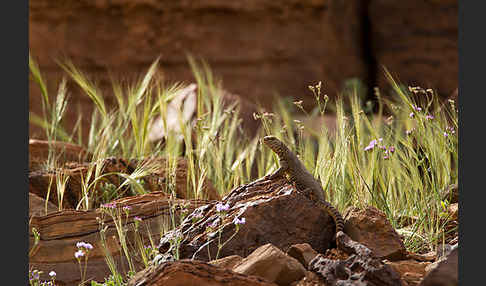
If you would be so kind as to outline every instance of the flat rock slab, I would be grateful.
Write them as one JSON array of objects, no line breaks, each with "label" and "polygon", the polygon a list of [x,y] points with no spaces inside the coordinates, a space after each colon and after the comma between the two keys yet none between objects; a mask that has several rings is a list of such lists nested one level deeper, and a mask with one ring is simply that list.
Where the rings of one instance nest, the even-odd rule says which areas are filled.
[{"label": "flat rock slab", "polygon": [[82,147],[78,145],[65,142],[57,141],[49,141],[33,139],[29,139],[29,170],[32,171],[39,170],[44,168],[49,156],[49,149],[51,149],[55,159],[58,164],[62,165],[68,162],[77,162],[79,163],[91,160],[92,155],[88,152]]},{"label": "flat rock slab", "polygon": [[287,286],[294,282],[299,280],[305,276],[306,270],[302,264],[299,261],[292,257],[287,255],[276,247],[270,244],[266,244],[258,248],[247,257],[232,268],[234,272],[262,277],[269,281],[274,282],[280,286]]},{"label": "flat rock slab", "polygon": [[262,245],[270,243],[285,252],[292,245],[300,243],[307,243],[318,252],[324,252],[332,246],[335,232],[335,225],[333,219],[304,195],[300,193],[284,179],[272,181],[264,181],[255,185],[243,185],[234,189],[221,201],[230,206],[226,216],[220,221],[220,217],[216,209],[216,201],[200,208],[189,214],[179,227],[164,235],[159,246],[160,253],[169,253],[171,239],[175,236],[181,235],[183,239],[179,247],[179,258],[194,258],[199,260],[208,261],[216,258],[218,239],[217,231],[209,229],[207,225],[217,222],[217,227],[221,229],[221,242],[225,242],[235,233],[236,227],[232,222],[235,217],[246,218],[246,223],[240,227],[238,232],[221,250],[218,258],[233,255],[245,257]]},{"label": "flat rock slab", "polygon": [[[143,178],[145,184],[144,186],[147,192],[154,192],[166,190],[168,181],[167,176],[168,172],[166,159],[158,157],[141,160],[129,160],[111,157],[92,163],[66,163],[61,169],[55,170],[40,170],[29,173],[29,192],[33,193],[43,198],[48,198],[49,184],[51,188],[49,195],[49,201],[58,206],[56,184],[56,177],[63,176],[68,177],[63,200],[63,209],[75,209],[82,197],[82,184],[91,168],[93,169],[90,182],[92,181],[95,173],[94,169],[98,164],[101,169],[100,175],[116,172],[131,175],[136,169],[139,164],[148,164],[149,161],[157,165],[159,169]],[[176,186],[176,197],[183,199],[191,199],[195,198],[194,193],[187,188],[187,161],[183,158],[179,158],[177,161],[175,182]],[[203,184],[202,193],[197,197],[212,200],[220,200],[220,195],[209,180],[205,180]],[[105,182],[108,182],[117,187],[126,180],[120,176],[112,174],[104,177]],[[126,192],[126,196],[133,195]],[[98,191],[101,184],[98,184]]]},{"label": "flat rock slab", "polygon": [[[65,285],[78,285],[80,278],[79,266],[74,256],[76,249],[76,243],[82,241],[91,243],[94,247],[89,256],[87,271],[87,276],[97,281],[104,281],[110,274],[100,240],[100,224],[97,218],[103,218],[106,237],[106,245],[120,270],[122,266],[127,269],[126,260],[123,256],[113,218],[97,209],[88,211],[79,211],[69,210],[55,212],[45,216],[33,216],[29,228],[31,232],[34,226],[40,234],[40,241],[34,248],[34,238],[30,232],[29,244],[29,249],[32,250],[32,255],[29,259],[29,266],[44,272],[40,279],[49,280],[48,273],[53,269],[57,274],[56,280]],[[123,215],[122,226],[128,230],[126,236],[128,245],[135,245],[134,232],[135,216],[143,220],[139,223],[138,232],[144,244],[149,245],[151,240],[157,242],[163,229],[169,228],[171,224],[170,213],[178,221],[183,209],[190,211],[208,202],[205,201],[168,200],[166,193],[159,192],[128,198],[121,199],[113,202]],[[127,218],[122,208],[127,205],[131,208]],[[137,262],[136,267],[140,270],[141,264]]]},{"label": "flat rock slab", "polygon": [[383,212],[371,206],[368,206],[364,209],[360,209],[353,207],[348,208],[345,213],[345,222],[344,231],[354,240],[366,246],[373,252],[376,257],[392,260],[397,260],[404,259],[407,254],[405,247],[398,233],[395,231]]},{"label": "flat rock slab", "polygon": [[183,260],[163,263],[157,266],[152,266],[138,273],[128,282],[128,286],[206,286],[221,286],[225,285],[238,286],[250,286],[254,285],[269,286],[277,286],[277,284],[267,281],[259,277],[237,273],[228,269],[210,264],[205,262],[194,260]]}]

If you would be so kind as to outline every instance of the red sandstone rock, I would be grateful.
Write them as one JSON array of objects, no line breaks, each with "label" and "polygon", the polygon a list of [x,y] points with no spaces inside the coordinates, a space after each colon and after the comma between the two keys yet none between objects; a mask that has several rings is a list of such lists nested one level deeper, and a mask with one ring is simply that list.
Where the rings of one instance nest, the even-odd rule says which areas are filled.
[{"label": "red sandstone rock", "polygon": [[[366,60],[362,56],[362,15],[365,8],[362,1],[343,2],[334,0],[276,1],[245,1],[244,5],[231,1],[209,0],[197,1],[150,1],[134,2],[121,0],[111,1],[63,1],[62,5],[52,0],[35,0],[29,2],[29,47],[48,83],[48,91],[54,92],[64,73],[54,60],[68,58],[78,67],[98,82],[105,97],[109,103],[114,101],[108,70],[118,77],[131,81],[145,71],[160,54],[161,58],[160,65],[167,80],[191,82],[194,78],[186,58],[186,52],[209,63],[215,75],[223,79],[224,87],[254,103],[259,101],[267,108],[271,107],[274,94],[302,99],[307,109],[316,105],[312,93],[307,90],[308,85],[322,81],[325,92],[332,96],[340,89],[345,80],[354,77],[367,78]],[[83,114],[89,115],[92,109],[87,96],[82,95],[71,81],[68,85],[73,105],[80,105]],[[35,113],[41,114],[40,92],[34,81],[30,81],[30,95],[29,104]],[[77,108],[67,108],[67,126],[72,127],[77,118]],[[30,135],[42,136],[40,129],[31,125]],[[90,116],[83,116],[83,127],[89,126]]]},{"label": "red sandstone rock", "polygon": [[373,207],[369,206],[363,210],[353,207],[347,209],[344,215],[345,219],[345,225],[344,229],[346,234],[354,240],[370,248],[376,257],[385,258],[392,260],[397,260],[405,258],[407,252],[402,241],[387,219],[384,213]]},{"label": "red sandstone rock", "polygon": [[205,262],[194,260],[180,260],[172,262],[166,262],[156,267],[151,267],[139,273],[129,281],[128,286],[135,286],[139,285],[152,286],[221,286],[227,285],[236,286],[250,286],[254,285],[271,286],[277,285],[259,277],[240,274],[224,268],[215,266]]},{"label": "red sandstone rock", "polygon": [[389,89],[390,87],[381,67],[383,64],[401,82],[408,85],[435,89],[444,98],[450,95],[458,85],[458,0],[423,1],[419,0],[400,1],[396,0],[371,0],[368,8],[369,18],[371,28],[370,37],[372,44],[372,54],[376,60],[378,66],[376,71],[377,83],[381,88]]},{"label": "red sandstone rock", "polygon": [[232,255],[226,257],[215,260],[210,261],[209,263],[214,265],[217,266],[229,269],[231,270],[234,266],[240,263],[243,259],[241,256],[237,255]]},{"label": "red sandstone rock", "polygon": [[49,148],[52,148],[54,157],[59,165],[62,165],[67,162],[77,162],[79,163],[90,160],[91,156],[85,149],[80,146],[73,144],[65,142],[58,141],[54,141],[50,142],[42,140],[30,139],[29,142],[29,170],[31,171],[38,170],[43,168],[47,162],[49,153]]},{"label": "red sandstone rock", "polygon": [[[246,223],[240,227],[238,233],[220,250],[219,257],[225,257],[231,255],[238,255],[245,257],[262,245],[270,243],[285,252],[290,246],[299,243],[308,243],[315,251],[323,252],[330,247],[334,238],[335,226],[333,219],[326,212],[316,205],[284,180],[265,181],[253,186],[242,185],[232,190],[227,196],[223,198],[222,202],[229,205],[227,215],[221,223],[216,208],[217,202],[211,203],[196,210],[186,218],[179,227],[167,233],[161,240],[159,247],[161,253],[170,252],[170,241],[174,235],[181,234],[184,238],[179,247],[179,258],[193,258],[206,261],[216,258],[218,236],[216,229],[208,230],[208,225],[217,221],[217,228],[222,227],[221,242],[227,241],[235,232],[236,228],[232,221],[235,217],[246,218]],[[195,223],[196,217],[200,217]]]},{"label": "red sandstone rock", "polygon": [[308,265],[311,260],[318,254],[310,245],[306,243],[301,243],[303,244],[297,244],[293,245],[287,250],[286,254],[298,260],[303,266],[307,268]]},{"label": "red sandstone rock", "polygon": [[426,272],[425,269],[431,262],[421,262],[411,259],[407,260],[404,260],[392,262],[384,262],[389,265],[400,274],[403,280],[407,282],[409,286],[415,286],[419,284],[421,280],[425,275]]},{"label": "red sandstone rock", "polygon": [[[29,266],[44,272],[41,279],[49,280],[48,273],[53,270],[57,273],[56,281],[68,285],[78,285],[80,278],[79,266],[74,256],[76,249],[76,243],[82,241],[91,243],[94,248],[90,251],[87,272],[87,276],[97,281],[102,281],[111,274],[106,262],[104,252],[100,240],[100,225],[96,217],[102,217],[102,213],[98,210],[80,211],[68,210],[52,213],[45,216],[33,216],[30,222],[29,232],[34,226],[40,234],[40,240],[29,259]],[[114,201],[120,208],[127,206],[131,207],[128,218],[125,219],[125,215],[123,211],[123,226],[128,229],[126,236],[128,245],[135,246],[134,231],[134,217],[142,218],[138,231],[145,246],[150,244],[149,236],[155,243],[160,237],[161,224],[165,223],[170,224],[170,216],[171,210],[175,220],[180,220],[182,206],[186,207],[189,212],[207,201],[189,201],[179,200],[169,201],[164,193],[158,192]],[[113,257],[118,266],[127,265],[123,253],[112,217],[105,214],[104,224],[107,228],[105,233],[108,251]],[[29,249],[33,249],[34,237],[30,232],[29,243]],[[140,261],[135,259],[136,267],[138,271],[142,266]]]},{"label": "red sandstone rock", "polygon": [[306,270],[302,264],[294,258],[287,255],[279,249],[271,244],[267,244],[258,248],[232,268],[234,272],[262,277],[281,286],[285,286],[299,280],[305,276]]}]

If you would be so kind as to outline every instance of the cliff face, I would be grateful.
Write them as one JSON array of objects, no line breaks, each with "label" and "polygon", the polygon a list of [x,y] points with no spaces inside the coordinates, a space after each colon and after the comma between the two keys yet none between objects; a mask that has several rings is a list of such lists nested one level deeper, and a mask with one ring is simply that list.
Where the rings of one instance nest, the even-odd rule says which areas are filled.
[{"label": "cliff face", "polygon": [[[216,75],[222,78],[226,89],[270,108],[273,94],[303,99],[306,108],[315,104],[307,86],[321,80],[328,95],[333,97],[346,79],[357,77],[363,79],[368,85],[386,87],[381,66],[386,66],[402,83],[436,88],[445,97],[457,87],[458,56],[457,51],[457,1],[391,0],[289,0],[285,1],[254,0],[242,1],[210,0],[192,1],[188,0],[170,1],[142,0],[138,1],[118,0],[67,0],[63,1],[45,0],[30,0],[29,5],[29,48],[49,83],[50,90],[54,92],[63,72],[54,60],[69,58],[75,65],[95,78],[103,89],[110,89],[108,70],[129,79],[140,74],[160,55],[162,68],[169,80],[194,81],[186,57],[187,53],[207,61]],[[30,110],[40,115],[41,107],[38,87],[30,81]],[[82,111],[89,112],[86,102],[71,85],[71,103],[80,104]],[[77,108],[71,108],[72,122]],[[110,91],[104,94],[109,98]]]}]

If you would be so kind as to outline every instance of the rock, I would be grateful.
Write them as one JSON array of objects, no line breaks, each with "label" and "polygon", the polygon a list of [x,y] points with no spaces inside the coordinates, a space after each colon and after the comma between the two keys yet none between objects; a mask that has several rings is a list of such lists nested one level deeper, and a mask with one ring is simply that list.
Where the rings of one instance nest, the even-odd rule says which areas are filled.
[{"label": "rock", "polygon": [[405,286],[398,273],[388,265],[382,263],[379,258],[374,258],[368,255],[352,255],[344,260],[335,260],[327,258],[323,254],[318,254],[310,263],[309,270],[317,273],[325,282],[325,286],[346,285],[344,286],[365,285],[369,285],[396,286],[400,285]]},{"label": "rock", "polygon": [[328,286],[323,282],[325,281],[321,278],[315,273],[311,271],[306,271],[306,276],[299,281],[295,283],[292,284],[292,286]]},{"label": "rock", "polygon": [[[172,99],[167,105],[167,109],[165,113],[165,118],[163,119],[159,116],[155,119],[149,128],[148,140],[153,142],[165,139],[167,135],[165,131],[171,132],[181,140],[184,138],[181,131],[181,124],[192,126],[194,122],[194,118],[196,113],[197,95],[196,91],[198,86],[194,83],[192,83],[177,92]],[[179,112],[181,116],[179,120]]]},{"label": "rock", "polygon": [[41,198],[33,193],[29,193],[29,217],[36,216],[41,216],[46,215],[50,213],[58,211],[58,209],[53,203],[49,202],[47,202],[47,208],[45,199]]},{"label": "rock", "polygon": [[215,260],[210,261],[209,263],[213,265],[229,269],[231,269],[236,265],[240,263],[243,259],[241,256],[237,255],[231,255],[226,257]]},{"label": "rock", "polygon": [[404,245],[402,241],[387,219],[384,213],[373,207],[369,206],[362,210],[352,207],[347,209],[344,216],[345,222],[344,231],[354,240],[361,243],[371,249],[377,257],[392,260],[399,260],[405,258],[407,253]]},{"label": "rock", "polygon": [[80,146],[73,144],[65,142],[57,141],[53,141],[49,142],[43,140],[29,139],[29,171],[33,171],[43,169],[45,169],[49,154],[49,148],[51,148],[53,152],[53,155],[57,164],[62,166],[65,162],[76,162],[80,163],[91,159],[92,155],[88,153],[85,149]]},{"label": "rock", "polygon": [[459,248],[455,247],[446,258],[438,263],[437,266],[428,272],[419,285],[420,286],[451,286],[458,285],[458,249]]},{"label": "rock", "polygon": [[[229,241],[220,251],[219,256],[224,257],[231,255],[247,256],[260,246],[270,243],[285,251],[291,246],[298,243],[308,243],[315,251],[323,252],[331,246],[334,239],[335,227],[333,219],[324,211],[305,196],[299,192],[284,179],[272,181],[263,181],[253,185],[249,184],[240,186],[232,190],[228,195],[223,198],[222,203],[230,205],[225,218],[221,221],[216,209],[217,202],[213,202],[196,210],[187,216],[180,226],[163,236],[159,245],[159,252],[164,253],[171,251],[170,245],[171,237],[181,234],[183,238],[179,246],[179,258],[194,258],[199,260],[208,261],[216,258],[218,241],[217,228],[221,228],[221,242]],[[235,217],[246,218],[246,223],[240,227],[235,235],[236,228],[232,221]],[[217,226],[211,230],[208,225],[217,221]]]},{"label": "rock", "polygon": [[[102,213],[100,209],[85,211],[66,210],[42,216],[32,216],[28,230],[31,232],[34,226],[40,234],[40,241],[33,250],[34,236],[30,232],[29,243],[29,249],[33,251],[29,259],[29,266],[44,272],[40,279],[49,280],[48,274],[52,269],[57,273],[56,282],[63,283],[67,285],[78,285],[80,278],[79,266],[74,256],[76,250],[76,243],[82,241],[91,243],[94,247],[90,253],[86,276],[98,281],[102,281],[111,274],[106,262],[104,252],[100,240],[100,224],[96,217],[104,217],[104,221],[107,249],[119,266],[122,262],[126,267],[126,261],[120,246],[117,232],[112,217]],[[184,208],[190,211],[208,202],[204,201],[169,200],[166,194],[159,192],[114,201],[123,215],[123,226],[128,229],[126,236],[128,245],[135,245],[134,228],[134,217],[142,218],[138,231],[144,245],[149,245],[151,240],[156,241],[160,238],[161,224],[170,225],[171,212],[175,221],[179,221]],[[123,206],[131,207],[127,219],[121,210]],[[141,265],[140,261],[134,259],[136,268],[140,269]]]},{"label": "rock", "polygon": [[136,286],[140,285],[151,286],[220,286],[226,285],[245,286],[255,285],[270,286],[276,286],[277,285],[259,277],[246,275],[234,272],[233,271],[204,262],[195,260],[188,260],[187,259],[171,262],[166,262],[155,267],[151,267],[138,273],[128,282],[127,286]]},{"label": "rock", "polygon": [[[99,175],[115,172],[119,172],[125,174],[132,174],[137,167],[150,161],[156,168],[152,173],[143,178],[145,190],[149,192],[155,192],[167,189],[167,175],[168,171],[166,158],[151,158],[143,160],[129,160],[113,158],[108,158],[98,162],[78,164],[76,163],[66,164],[62,169],[42,171],[29,172],[29,192],[33,193],[41,197],[47,197],[49,186],[52,179],[51,190],[49,196],[49,201],[58,206],[57,196],[56,177],[62,179],[64,176],[67,180],[63,201],[63,209],[75,209],[82,197],[82,187],[83,179],[86,180],[90,168],[93,168],[90,183],[93,179],[94,175],[94,166],[101,164],[102,171]],[[177,160],[175,184],[176,184],[176,196],[179,198],[195,198],[194,194],[187,189],[187,163],[186,159],[181,158]],[[207,178],[203,184],[202,193],[197,196],[214,200],[220,198],[219,194]],[[104,177],[105,181],[110,183],[117,187],[124,182],[125,179],[117,175],[109,175]],[[101,184],[97,184],[97,192],[104,186]],[[124,192],[124,196],[129,196],[135,194],[128,192]]]},{"label": "rock", "polygon": [[271,244],[267,244],[258,248],[245,258],[239,263],[232,268],[234,272],[262,277],[281,286],[289,285],[293,282],[299,280],[305,276],[306,270],[297,260],[285,254],[279,249]]},{"label": "rock", "polygon": [[400,274],[402,280],[406,281],[409,286],[415,286],[419,284],[421,280],[424,276],[426,272],[425,268],[432,263],[428,262],[420,262],[410,259],[406,260],[391,262],[385,262],[385,264],[389,265],[396,271]]},{"label": "rock", "polygon": [[293,245],[287,250],[286,254],[298,260],[303,266],[307,268],[308,265],[311,260],[318,254],[310,245],[306,243],[301,243],[303,244],[297,244]]},{"label": "rock", "polygon": [[410,252],[408,253],[408,257],[415,260],[424,262],[428,262],[435,261],[437,257],[437,253],[434,251],[430,251],[430,252],[422,254],[419,254]]},{"label": "rock", "polygon": [[449,210],[450,219],[453,220],[458,220],[458,210],[459,206],[458,203],[454,203],[450,205],[449,204],[448,212]]},{"label": "rock", "polygon": [[[161,140],[165,140],[166,135],[166,129],[174,134],[182,141],[183,137],[180,129],[182,124],[188,125],[194,127],[196,121],[197,109],[196,111],[198,87],[197,83],[192,83],[180,90],[167,105],[166,115],[163,121],[159,115],[153,122],[149,129],[148,139],[153,142]],[[253,113],[257,112],[258,110],[256,105],[241,97],[224,90],[217,90],[221,93],[213,94],[211,96],[220,96],[224,108],[228,108],[234,104],[233,111],[240,110],[239,117],[242,121],[241,123],[242,133],[250,137],[254,137],[260,127],[261,123],[253,118]],[[181,113],[181,117],[182,123],[179,119],[179,113]],[[167,127],[163,126],[166,121]]]},{"label": "rock", "polygon": [[371,0],[368,7],[372,53],[377,65],[376,75],[378,87],[388,89],[389,85],[381,66],[385,66],[393,75],[398,75],[395,79],[406,85],[419,86],[436,90],[444,99],[458,87],[458,0],[427,1],[417,0],[404,1],[376,0]]}]

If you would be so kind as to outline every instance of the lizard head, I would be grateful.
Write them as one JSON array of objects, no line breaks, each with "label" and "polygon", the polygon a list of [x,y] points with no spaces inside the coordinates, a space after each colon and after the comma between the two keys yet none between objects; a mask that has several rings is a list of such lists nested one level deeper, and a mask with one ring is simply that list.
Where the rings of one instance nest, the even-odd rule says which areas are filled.
[{"label": "lizard head", "polygon": [[273,136],[265,136],[263,139],[263,143],[269,147],[271,149],[278,155],[282,155],[285,151],[286,147],[277,137]]}]

